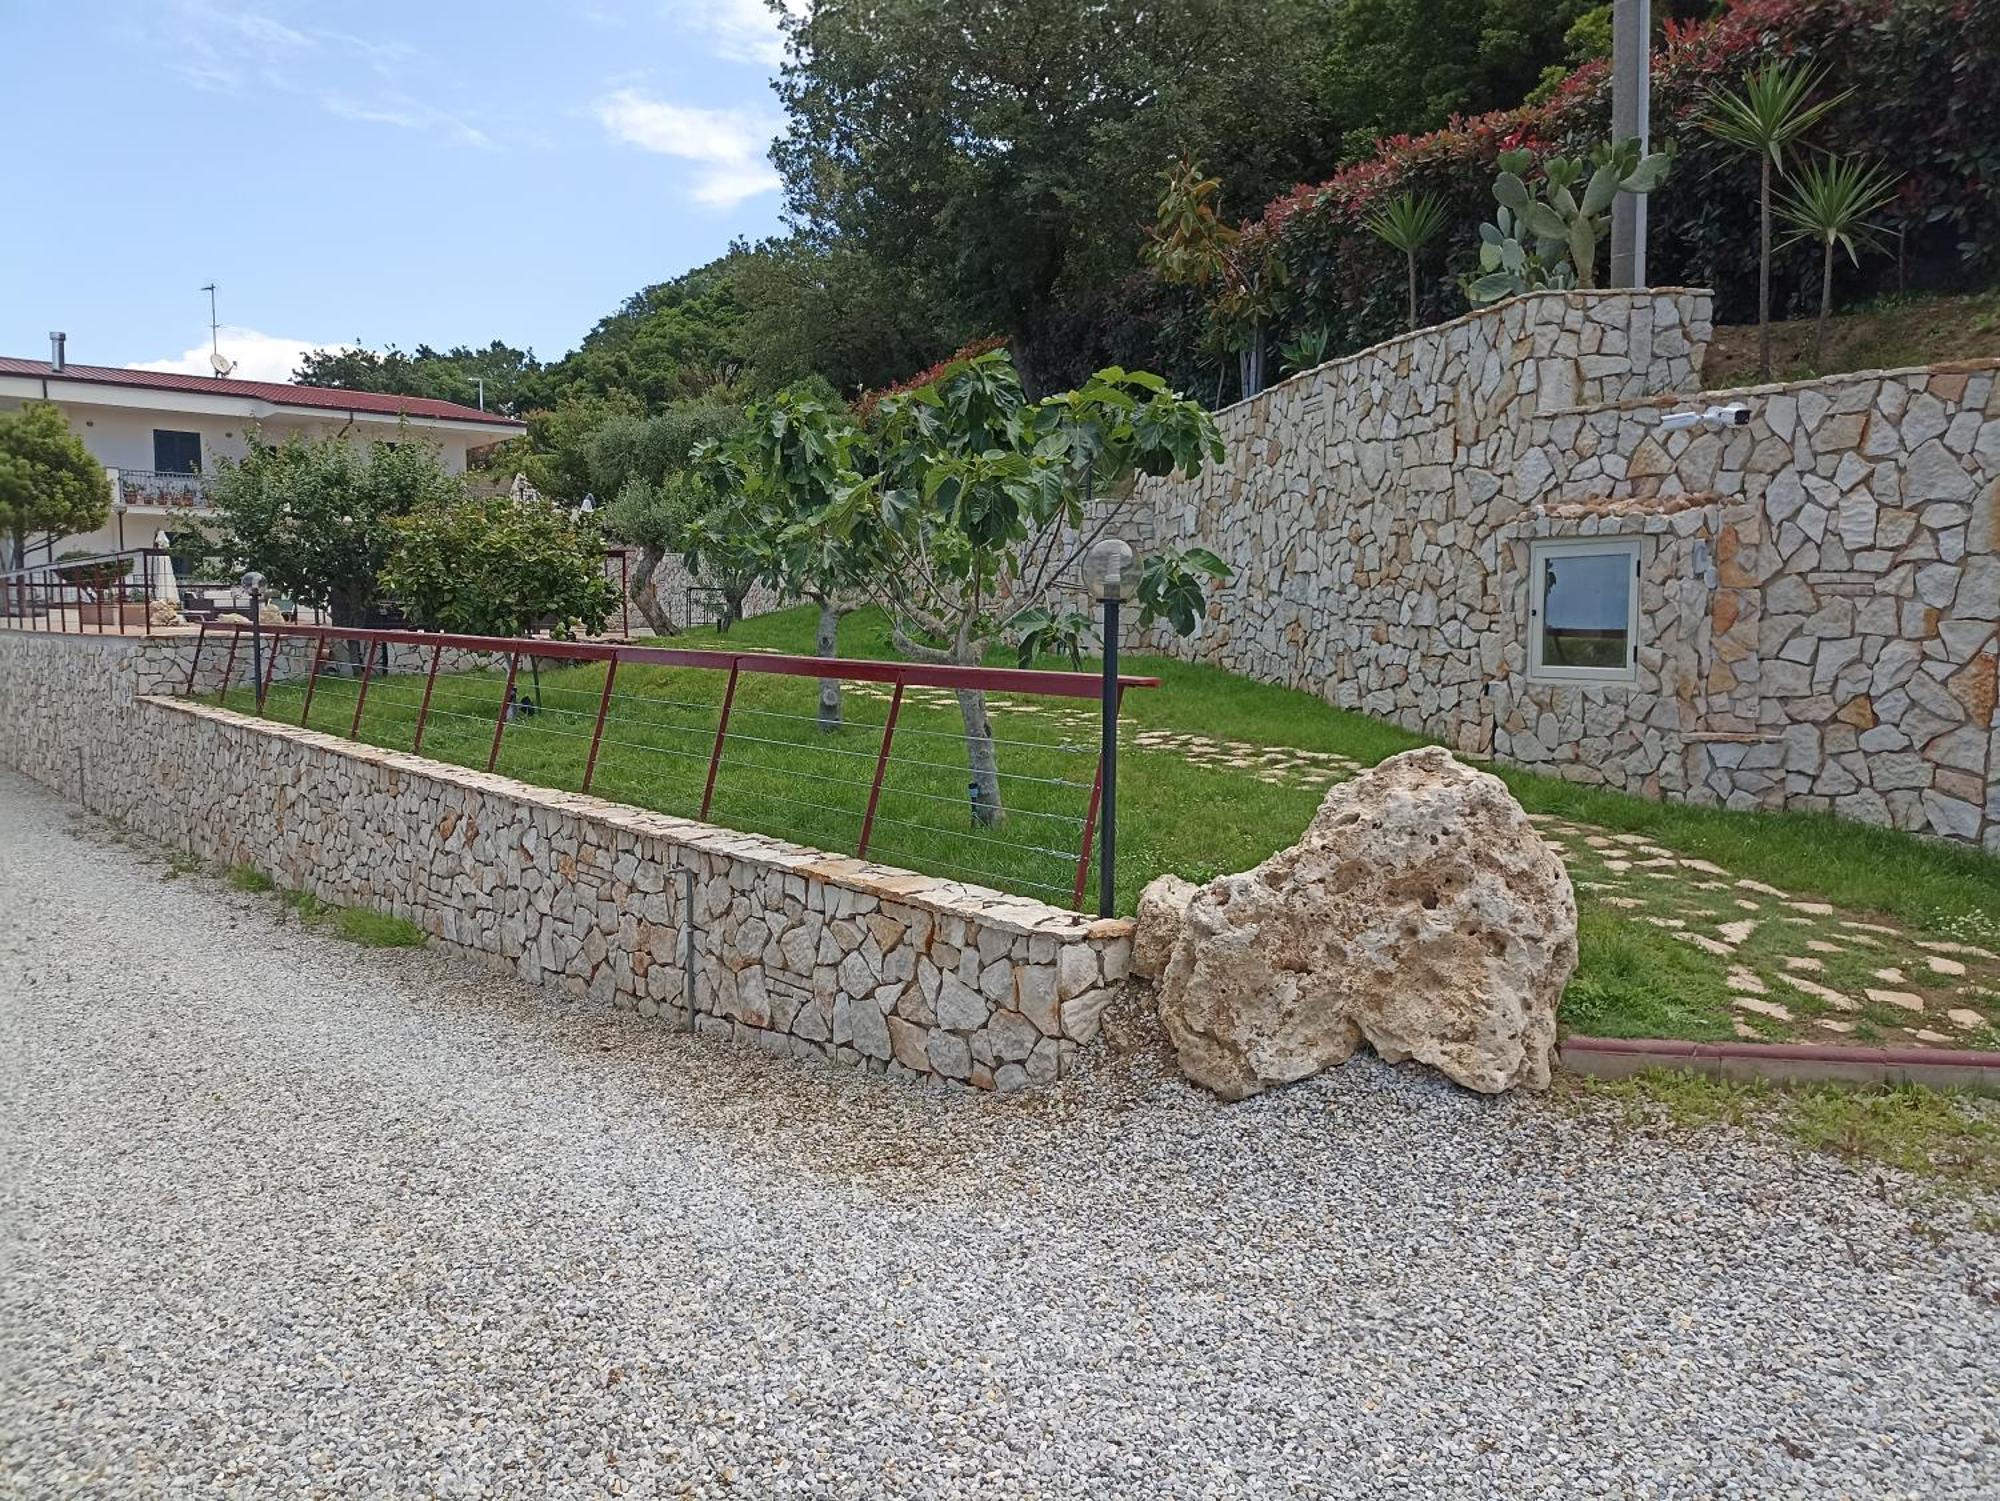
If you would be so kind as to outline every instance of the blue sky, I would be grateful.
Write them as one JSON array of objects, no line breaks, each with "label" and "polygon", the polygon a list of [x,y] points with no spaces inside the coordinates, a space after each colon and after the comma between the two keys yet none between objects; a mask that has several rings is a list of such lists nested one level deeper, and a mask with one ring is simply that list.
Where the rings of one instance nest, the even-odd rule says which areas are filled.
[{"label": "blue sky", "polygon": [[779,55],[776,27],[761,0],[575,0],[571,3],[295,3],[291,0],[0,0],[0,84],[15,123],[0,150],[8,232],[0,236],[0,354],[45,355],[49,329],[65,329],[73,362],[206,369],[208,307],[202,284],[217,282],[225,348],[247,378],[283,379],[302,345],[508,342],[558,357],[630,292],[715,257],[736,234],[755,238],[778,228],[781,195],[764,153],[781,119],[770,85]]}]

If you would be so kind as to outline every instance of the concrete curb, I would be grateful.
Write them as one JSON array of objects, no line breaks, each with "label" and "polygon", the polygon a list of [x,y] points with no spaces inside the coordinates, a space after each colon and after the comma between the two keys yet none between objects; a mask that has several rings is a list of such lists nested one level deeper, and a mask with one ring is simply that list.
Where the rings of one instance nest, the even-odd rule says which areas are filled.
[{"label": "concrete curb", "polygon": [[1852,1047],[1805,1044],[1707,1043],[1659,1039],[1611,1039],[1571,1036],[1561,1043],[1562,1064],[1571,1071],[1600,1079],[1624,1078],[1650,1069],[1675,1069],[1738,1082],[1764,1080],[1776,1083],[1833,1082],[1860,1085],[1918,1084],[1936,1089],[1962,1089],[2000,1097],[2000,1053],[1931,1048]]}]

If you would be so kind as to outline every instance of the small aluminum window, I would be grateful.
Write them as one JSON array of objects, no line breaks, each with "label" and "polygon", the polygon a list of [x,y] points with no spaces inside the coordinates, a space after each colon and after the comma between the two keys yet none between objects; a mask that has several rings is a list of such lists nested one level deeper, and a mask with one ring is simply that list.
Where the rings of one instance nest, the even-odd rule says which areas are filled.
[{"label": "small aluminum window", "polygon": [[1529,676],[1562,681],[1632,682],[1636,677],[1639,587],[1639,542],[1635,540],[1574,539],[1531,543],[1529,617]]}]

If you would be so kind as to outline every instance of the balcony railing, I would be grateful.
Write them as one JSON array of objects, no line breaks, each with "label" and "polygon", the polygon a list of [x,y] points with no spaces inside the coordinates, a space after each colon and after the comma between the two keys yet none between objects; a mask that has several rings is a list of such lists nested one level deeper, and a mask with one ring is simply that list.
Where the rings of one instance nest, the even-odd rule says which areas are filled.
[{"label": "balcony railing", "polygon": [[156,507],[166,509],[205,509],[209,504],[206,478],[200,474],[174,473],[140,469],[121,468],[108,470],[113,482],[115,501],[130,506]]}]

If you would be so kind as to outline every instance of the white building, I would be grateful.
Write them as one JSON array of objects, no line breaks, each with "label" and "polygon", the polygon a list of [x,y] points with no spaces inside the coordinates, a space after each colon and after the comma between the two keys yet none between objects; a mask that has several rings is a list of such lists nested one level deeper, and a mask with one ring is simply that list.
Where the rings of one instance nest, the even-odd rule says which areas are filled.
[{"label": "white building", "polygon": [[401,425],[409,436],[437,446],[448,469],[463,472],[469,453],[525,432],[523,422],[447,401],[286,384],[67,363],[59,335],[49,360],[0,357],[0,411],[44,400],[60,408],[90,453],[104,464],[112,479],[113,511],[105,529],[54,541],[47,550],[103,552],[151,546],[158,531],[172,528],[175,518],[207,505],[206,479],[219,459],[242,457],[252,432],[273,443],[298,433],[309,437],[346,436],[357,443],[396,438]]}]

